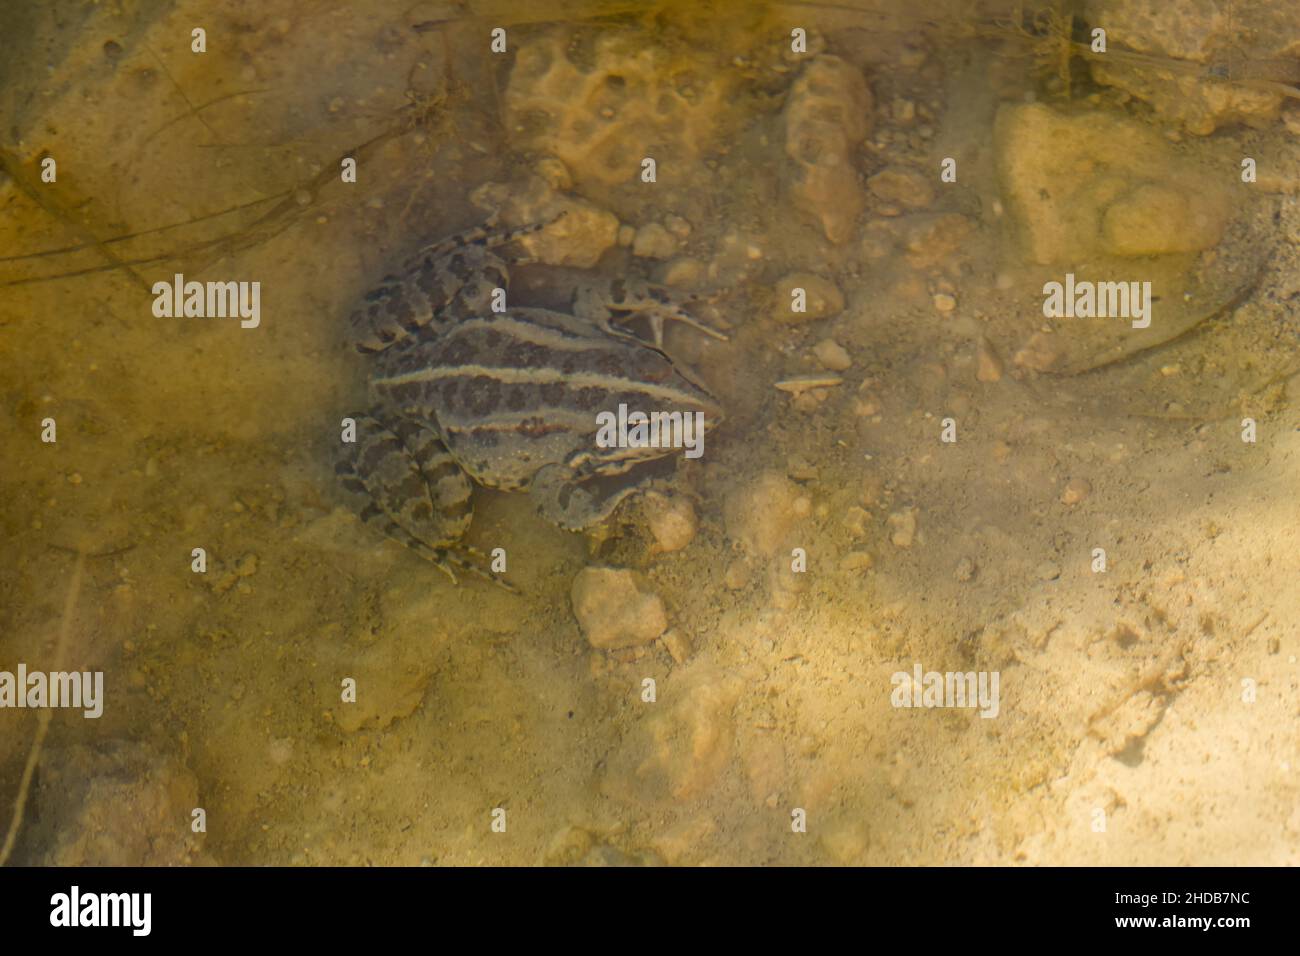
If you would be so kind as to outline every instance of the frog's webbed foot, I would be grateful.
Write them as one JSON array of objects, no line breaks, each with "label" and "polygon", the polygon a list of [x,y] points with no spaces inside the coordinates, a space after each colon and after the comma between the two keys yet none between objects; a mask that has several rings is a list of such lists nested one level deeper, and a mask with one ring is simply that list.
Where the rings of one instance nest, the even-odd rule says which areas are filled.
[{"label": "frog's webbed foot", "polygon": [[356,441],[345,444],[335,468],[340,484],[361,519],[387,536],[407,546],[435,564],[455,582],[457,571],[473,574],[513,591],[512,587],[486,571],[487,560],[480,554],[457,543],[469,527],[472,516],[470,481],[432,428],[418,422],[404,419],[385,425],[382,409],[370,415],[356,415]]},{"label": "frog's webbed foot", "polygon": [[541,468],[532,479],[530,494],[537,505],[538,513],[553,524],[570,531],[584,531],[599,524],[609,517],[626,498],[638,491],[637,484],[628,484],[601,495],[593,484],[586,482],[567,464],[554,463]]},{"label": "frog's webbed foot", "polygon": [[484,580],[512,594],[518,594],[519,590],[502,578],[495,575],[488,570],[490,560],[487,555],[467,546],[433,546],[415,537],[390,519],[368,515],[363,511],[360,517],[389,537],[409,548],[433,564],[449,578],[453,585],[459,585],[458,572]]},{"label": "frog's webbed foot", "polygon": [[460,571],[487,581],[511,594],[519,594],[519,589],[488,570],[489,558],[481,552],[467,546],[436,548],[430,548],[421,544],[416,550],[431,561],[441,570],[449,576],[454,585],[459,583],[455,571]]},{"label": "frog's webbed foot", "polygon": [[689,314],[667,288],[638,279],[623,278],[607,282],[582,284],[575,291],[572,304],[573,314],[594,322],[603,330],[611,334],[641,340],[637,336],[615,325],[615,321],[622,322],[639,316],[647,319],[655,348],[662,348],[665,321],[676,321],[720,341],[728,340],[726,334]]}]

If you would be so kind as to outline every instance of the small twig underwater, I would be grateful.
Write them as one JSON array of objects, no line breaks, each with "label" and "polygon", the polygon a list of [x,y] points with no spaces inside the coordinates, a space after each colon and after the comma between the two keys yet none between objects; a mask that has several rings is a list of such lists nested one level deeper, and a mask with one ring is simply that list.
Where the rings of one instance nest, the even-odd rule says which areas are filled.
[{"label": "small twig underwater", "polygon": [[[10,825],[3,844],[0,848],[0,866],[4,866],[12,852],[21,828],[28,795],[51,719],[52,708],[46,707],[40,710],[36,733],[23,771]],[[66,598],[55,651],[53,671],[58,672],[62,670],[72,627],[72,615],[79,595],[85,562],[85,552],[79,552]]]}]

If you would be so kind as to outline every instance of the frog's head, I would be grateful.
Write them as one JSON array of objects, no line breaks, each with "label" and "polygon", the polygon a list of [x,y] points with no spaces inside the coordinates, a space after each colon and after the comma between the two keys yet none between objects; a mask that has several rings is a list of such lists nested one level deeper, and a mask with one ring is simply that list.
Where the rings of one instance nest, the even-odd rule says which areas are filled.
[{"label": "frog's head", "polygon": [[588,475],[615,475],[624,473],[643,463],[672,456],[696,459],[704,455],[706,434],[723,419],[721,406],[704,386],[669,363],[662,375],[627,382],[627,388],[610,394],[610,403],[596,414],[594,443],[572,465]]}]

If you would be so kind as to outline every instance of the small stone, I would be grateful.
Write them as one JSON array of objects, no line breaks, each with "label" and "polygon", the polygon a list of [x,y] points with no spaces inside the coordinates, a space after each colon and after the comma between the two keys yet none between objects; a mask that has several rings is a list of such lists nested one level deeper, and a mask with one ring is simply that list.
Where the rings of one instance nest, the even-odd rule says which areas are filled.
[{"label": "small stone", "polygon": [[731,562],[724,573],[724,586],[731,590],[742,590],[748,585],[751,574],[750,567],[746,561],[738,559]]},{"label": "small stone", "polygon": [[869,260],[877,260],[885,258],[893,252],[897,241],[895,226],[890,222],[883,220],[873,220],[864,229],[861,247],[862,255]]},{"label": "small stone", "polygon": [[697,288],[701,283],[704,276],[704,266],[698,259],[683,257],[672,260],[665,266],[662,275],[663,284],[680,288]]},{"label": "small stone", "polygon": [[637,232],[635,228],[627,224],[621,224],[618,229],[617,234],[617,244],[621,247],[629,247],[633,245]]},{"label": "small stone", "polygon": [[891,514],[888,518],[891,543],[900,548],[910,548],[914,542],[917,528],[916,509],[910,508],[903,511]]},{"label": "small stone", "polygon": [[805,518],[811,514],[812,510],[812,501],[807,495],[796,497],[791,505],[791,511],[796,517]]},{"label": "small stone", "polygon": [[667,650],[674,661],[679,664],[684,663],[690,656],[692,652],[692,647],[690,639],[680,628],[671,627],[662,635],[661,640]]},{"label": "small stone", "polygon": [[558,192],[569,191],[573,185],[571,174],[562,160],[553,156],[548,156],[542,158],[537,164],[536,169],[538,173],[546,182],[549,187]]},{"label": "small stone", "polygon": [[870,512],[861,507],[855,505],[850,507],[845,511],[842,521],[845,528],[854,538],[861,538],[866,535],[871,517]]},{"label": "small stone", "polygon": [[667,628],[668,622],[663,602],[656,594],[643,589],[637,575],[632,570],[603,567],[588,567],[579,572],[573,583],[571,597],[575,616],[590,644],[599,649],[627,648],[646,644],[658,638]]},{"label": "small stone", "polygon": [[1035,571],[1036,576],[1043,581],[1050,581],[1058,579],[1061,573],[1061,569],[1059,565],[1049,560],[1038,565]]},{"label": "small stone", "polygon": [[795,454],[787,460],[786,467],[787,476],[797,481],[816,481],[819,476],[819,469],[804,457]]},{"label": "small stone", "polygon": [[920,270],[942,267],[949,269],[967,253],[968,240],[975,229],[974,221],[958,213],[926,214],[909,217],[904,244],[908,263],[914,268]]},{"label": "small stone", "polygon": [[912,208],[923,208],[931,204],[934,198],[933,189],[928,179],[920,173],[913,170],[900,168],[889,168],[871,177],[867,182],[868,189],[876,198],[888,203],[895,203]]},{"label": "small stone", "polygon": [[853,571],[866,570],[872,567],[874,562],[870,553],[865,551],[852,551],[843,556],[840,562],[840,569],[844,571]]},{"label": "small stone", "polygon": [[1039,372],[1048,372],[1058,361],[1062,355],[1060,346],[1055,336],[1041,332],[1035,332],[1013,358],[1014,364],[1019,367]]},{"label": "small stone", "polygon": [[1060,501],[1067,506],[1074,506],[1085,500],[1091,493],[1091,484],[1084,478],[1072,478],[1066,484],[1060,496]]},{"label": "small stone", "polygon": [[[789,273],[777,283],[776,316],[780,321],[790,323],[805,323],[835,315],[843,311],[845,304],[844,298],[838,287],[830,280],[812,273]],[[796,289],[804,289],[804,312],[798,312],[793,310]]]},{"label": "small stone", "polygon": [[820,406],[824,402],[826,389],[818,389],[797,394],[792,397],[791,407],[800,413],[811,414],[820,410]]},{"label": "small stone", "polygon": [[976,571],[976,566],[973,560],[968,557],[963,556],[958,562],[954,571],[954,577],[958,582],[965,583],[973,579]]},{"label": "small stone", "polygon": [[844,371],[850,368],[852,364],[852,360],[846,349],[832,339],[825,339],[814,345],[813,352],[818,361],[827,369],[833,371]]},{"label": "small stone", "polygon": [[860,417],[869,418],[878,415],[881,410],[880,400],[871,393],[858,395],[854,400],[852,408],[854,415]]},{"label": "small stone", "polygon": [[638,257],[658,259],[669,259],[678,251],[678,242],[664,226],[658,223],[650,223],[637,229],[632,246],[633,254]]},{"label": "small stone", "polygon": [[784,107],[785,153],[793,164],[791,182],[793,204],[820,227],[831,243],[842,244],[853,236],[864,202],[853,157],[857,144],[870,133],[873,99],[859,67],[834,56],[820,55],[808,62],[791,88]]},{"label": "small stone", "polygon": [[938,293],[933,296],[932,300],[935,309],[939,312],[944,314],[951,313],[957,306],[956,300],[952,295],[945,293]]},{"label": "small stone", "polygon": [[656,491],[649,491],[643,497],[643,507],[648,527],[653,538],[650,550],[651,554],[673,552],[685,548],[694,538],[697,532],[698,520],[691,500],[679,494],[671,497]]},{"label": "small stone", "polygon": [[668,231],[679,240],[685,240],[691,235],[692,227],[688,221],[681,217],[674,214],[669,214],[664,219],[664,224]]}]

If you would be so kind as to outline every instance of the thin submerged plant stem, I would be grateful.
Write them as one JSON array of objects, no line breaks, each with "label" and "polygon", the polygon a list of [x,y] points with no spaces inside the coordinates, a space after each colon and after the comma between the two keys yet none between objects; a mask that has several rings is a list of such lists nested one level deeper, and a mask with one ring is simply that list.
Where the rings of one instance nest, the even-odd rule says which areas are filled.
[{"label": "thin submerged plant stem", "polygon": [[[0,866],[4,866],[12,852],[21,828],[28,795],[51,719],[53,708],[44,706],[39,713],[36,733],[23,772],[9,828],[0,851]],[[53,672],[62,671],[72,626],[72,615],[78,598],[85,562],[85,552],[79,551],[65,602],[55,651]]]}]

